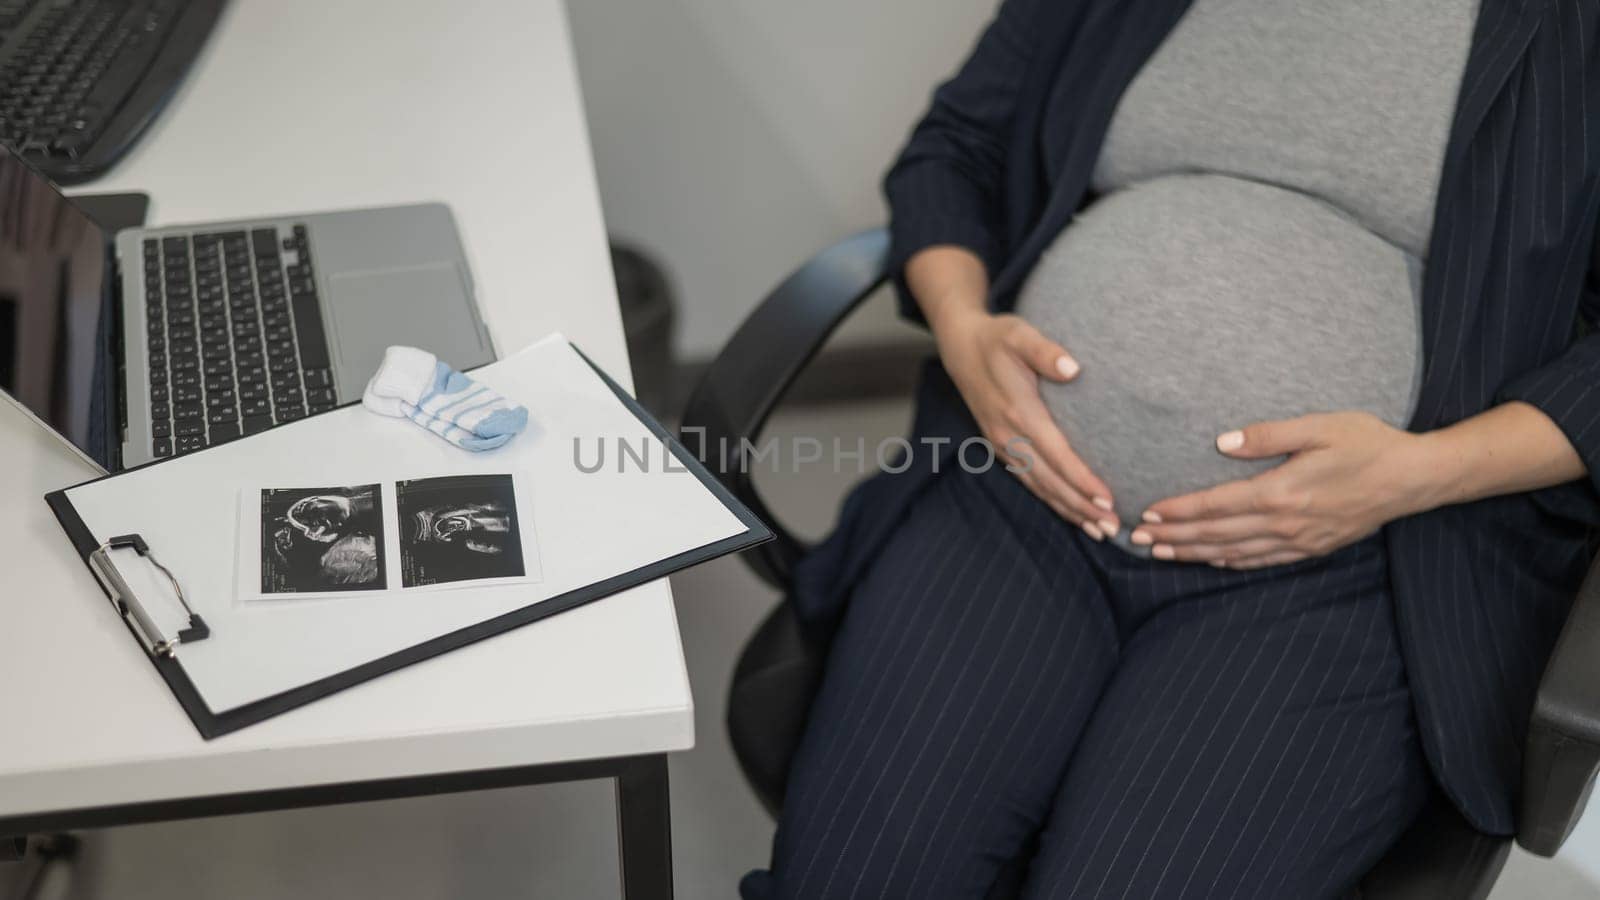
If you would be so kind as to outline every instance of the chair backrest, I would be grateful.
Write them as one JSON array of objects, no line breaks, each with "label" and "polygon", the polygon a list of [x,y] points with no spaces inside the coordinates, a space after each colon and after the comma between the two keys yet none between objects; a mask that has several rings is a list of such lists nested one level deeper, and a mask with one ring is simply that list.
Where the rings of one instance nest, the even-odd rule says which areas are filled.
[{"label": "chair backrest", "polygon": [[684,411],[679,437],[735,495],[770,526],[776,539],[742,555],[761,578],[775,587],[786,589],[794,563],[806,552],[805,543],[781,526],[754,489],[749,456],[769,417],[803,369],[847,315],[885,282],[889,240],[886,230],[879,228],[852,235],[809,260],[772,291],[743,323],[705,373]]}]

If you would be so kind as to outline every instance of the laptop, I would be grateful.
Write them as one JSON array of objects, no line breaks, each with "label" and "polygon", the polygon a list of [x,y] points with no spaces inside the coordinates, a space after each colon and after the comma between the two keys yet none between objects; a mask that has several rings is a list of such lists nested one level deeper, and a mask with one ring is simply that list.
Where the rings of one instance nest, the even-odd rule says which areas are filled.
[{"label": "laptop", "polygon": [[357,401],[390,344],[423,346],[460,370],[493,361],[491,341],[473,298],[470,273],[451,213],[443,204],[424,204],[107,232],[85,210],[8,150],[0,149],[0,388],[109,472],[187,453]]}]

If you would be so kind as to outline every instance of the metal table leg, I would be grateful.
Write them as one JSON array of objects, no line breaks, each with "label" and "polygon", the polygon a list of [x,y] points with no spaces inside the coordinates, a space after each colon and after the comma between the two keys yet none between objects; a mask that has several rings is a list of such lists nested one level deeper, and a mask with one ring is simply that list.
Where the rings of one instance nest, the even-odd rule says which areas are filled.
[{"label": "metal table leg", "polygon": [[28,838],[4,838],[0,843],[0,862],[13,863],[0,869],[0,882],[7,885],[2,896],[7,900],[35,900],[49,869],[58,862],[70,861],[77,853],[79,842],[75,836],[64,834],[42,836],[34,840],[31,847]]},{"label": "metal table leg", "polygon": [[671,850],[671,830],[667,758],[664,754],[630,759],[616,778],[619,843],[623,900],[670,900],[673,896],[673,876]]}]

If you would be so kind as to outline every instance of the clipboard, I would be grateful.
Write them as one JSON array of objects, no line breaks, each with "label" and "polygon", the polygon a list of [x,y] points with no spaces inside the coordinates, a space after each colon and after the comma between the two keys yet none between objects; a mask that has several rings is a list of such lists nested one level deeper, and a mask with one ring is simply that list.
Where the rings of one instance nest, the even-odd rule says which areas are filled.
[{"label": "clipboard", "polygon": [[[201,734],[208,740],[265,720],[391,672],[671,574],[679,570],[771,540],[772,533],[657,421],[577,348],[555,334],[512,357],[475,371],[474,378],[522,377],[535,384],[539,376],[514,369],[536,357],[575,380],[579,368],[598,380],[583,400],[566,403],[566,412],[599,407],[602,394],[653,437],[676,464],[670,483],[673,496],[690,497],[707,525],[696,532],[702,536],[659,535],[655,543],[680,548],[613,573],[600,553],[573,566],[574,572],[606,572],[605,576],[567,584],[558,577],[542,588],[547,594],[528,602],[523,586],[484,588],[477,608],[494,614],[450,623],[419,641],[369,639],[366,651],[296,684],[285,681],[261,697],[236,690],[247,702],[217,702],[228,656],[237,655],[243,672],[253,652],[258,661],[283,648],[270,629],[292,627],[274,618],[277,611],[242,611],[235,596],[221,597],[196,586],[220,584],[216,572],[198,573],[194,560],[208,558],[191,549],[169,522],[99,535],[89,521],[136,522],[140,514],[111,508],[99,494],[112,493],[123,500],[159,495],[163,485],[202,481],[243,458],[240,448],[254,443],[280,461],[285,448],[354,430],[387,447],[402,439],[417,453],[464,453],[407,422],[375,416],[356,406],[342,407],[244,439],[87,481],[46,495],[45,500],[123,622]],[[298,614],[305,623],[336,610],[340,624],[296,631],[335,646],[339,635],[360,637],[361,610],[381,608],[307,599]],[[616,507],[618,491],[577,482],[570,472],[560,476],[565,497],[593,495]],[[557,535],[568,548],[619,539],[629,523],[619,521],[617,534]],[[502,450],[522,446],[529,457],[537,443],[558,439],[559,426],[551,424],[549,435],[519,435]],[[644,517],[656,529],[676,520],[674,511],[650,507]],[[559,421],[562,410],[530,404],[531,431],[540,427],[542,412]],[[449,591],[449,609],[472,607],[472,589]],[[428,613],[427,626],[442,615],[421,595],[411,605]],[[666,471],[640,494],[665,497]],[[541,527],[563,521],[563,509],[543,509]],[[560,571],[562,559],[546,556],[546,565]],[[552,503],[571,512],[572,502]],[[712,503],[731,518],[721,520]],[[541,396],[559,396],[554,386]]]}]

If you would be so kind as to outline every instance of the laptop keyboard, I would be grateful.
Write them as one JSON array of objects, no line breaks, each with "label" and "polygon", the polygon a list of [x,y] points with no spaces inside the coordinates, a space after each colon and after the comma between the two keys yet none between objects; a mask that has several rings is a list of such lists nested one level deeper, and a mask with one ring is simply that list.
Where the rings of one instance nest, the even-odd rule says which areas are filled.
[{"label": "laptop keyboard", "polygon": [[297,225],[282,239],[274,228],[149,238],[142,242],[153,427],[153,452],[157,459],[183,454],[333,408],[337,404],[305,225]]}]

